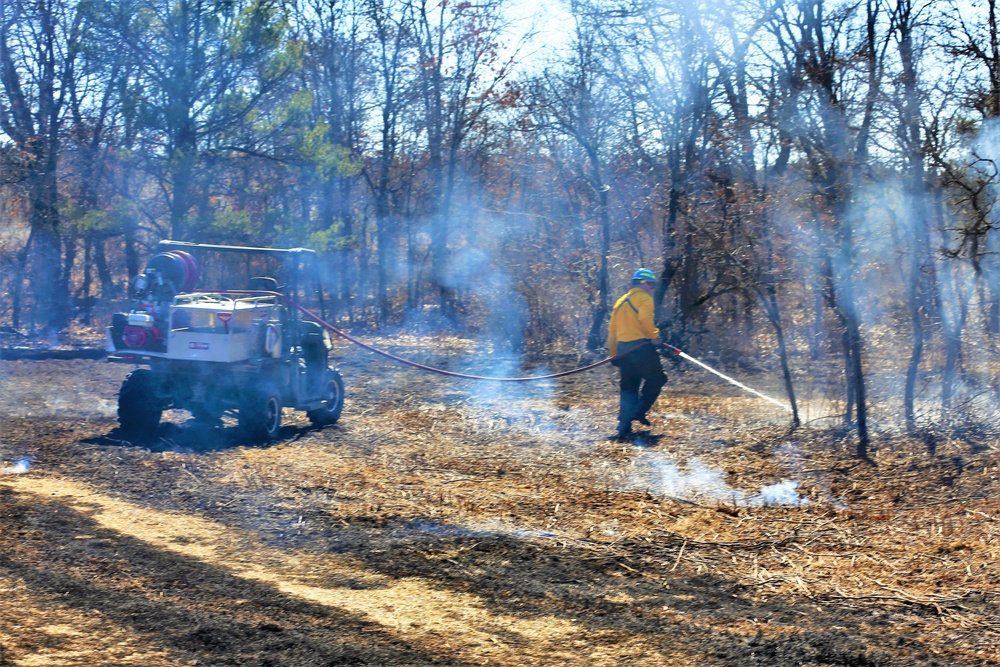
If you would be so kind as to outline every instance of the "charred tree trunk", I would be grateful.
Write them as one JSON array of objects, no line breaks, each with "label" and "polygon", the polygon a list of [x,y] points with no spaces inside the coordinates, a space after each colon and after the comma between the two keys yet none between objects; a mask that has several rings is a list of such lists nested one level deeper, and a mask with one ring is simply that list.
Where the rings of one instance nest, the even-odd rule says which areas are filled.
[{"label": "charred tree trunk", "polygon": [[[21,154],[27,167],[30,237],[19,272],[29,266],[31,290],[34,301],[33,313],[42,320],[50,336],[66,324],[68,295],[60,289],[60,271],[61,245],[59,225],[57,168],[59,154],[65,69],[67,64],[57,43],[60,29],[58,8],[51,3],[41,2],[28,4],[0,3],[0,84],[5,95],[5,112],[0,115],[0,128],[13,142]],[[23,71],[17,64],[22,61],[29,61],[36,69],[34,79],[27,88],[22,81]],[[21,309],[21,293],[17,292],[17,311]]]},{"label": "charred tree trunk", "polygon": [[593,351],[602,348],[606,340],[602,334],[604,325],[609,313],[609,291],[610,217],[608,208],[609,204],[608,188],[604,183],[602,175],[603,165],[594,147],[590,147],[588,151],[592,172],[592,183],[597,190],[598,200],[598,216],[600,239],[600,259],[597,278],[596,302],[594,306],[592,323],[587,342],[587,349]]},{"label": "charred tree trunk", "polygon": [[83,276],[81,285],[77,293],[82,299],[88,299],[91,293],[93,278],[93,248],[92,235],[88,235],[84,242]]},{"label": "charred tree trunk", "polygon": [[101,297],[106,301],[114,299],[118,296],[113,277],[109,264],[105,247],[106,239],[100,235],[94,237],[94,262],[101,288]]},{"label": "charred tree trunk", "polygon": [[[390,227],[390,214],[387,189],[383,186],[376,191],[375,202],[376,228],[377,264],[376,288],[378,292],[376,298],[376,320],[379,325],[384,325],[387,321],[389,312],[388,289],[388,278],[387,271],[389,263]],[[386,173],[385,178],[389,178]]]},{"label": "charred tree trunk", "polygon": [[[916,421],[915,400],[917,380],[924,347],[924,335],[923,318],[916,294],[910,294],[910,312],[913,340],[913,344],[907,368],[904,391],[904,415],[907,432],[913,435],[916,431]],[[916,286],[911,284],[911,290],[916,291]]]},{"label": "charred tree trunk", "polygon": [[959,352],[961,348],[961,337],[958,335],[949,335],[944,338],[946,356],[942,382],[941,399],[941,406],[947,421],[951,421],[949,415],[952,405],[954,387],[957,370]]},{"label": "charred tree trunk", "polygon": [[[790,365],[784,327],[782,322],[780,305],[777,297],[775,253],[771,236],[771,224],[766,212],[763,217],[764,241],[767,265],[762,288],[758,289],[767,317],[775,332],[783,378],[792,413],[792,428],[800,427],[801,423]],[[760,201],[766,204],[767,198],[767,187],[760,189]]]},{"label": "charred tree trunk", "polygon": [[[949,420],[962,343],[961,339],[968,312],[968,296],[965,281],[955,275],[954,262],[946,261],[941,263],[940,274],[934,285],[934,305],[937,317],[940,323],[945,351],[945,362],[942,374],[940,404],[944,420]],[[941,238],[948,238],[948,228],[947,215],[944,210],[943,193],[935,189],[933,201],[933,214],[936,232]]]},{"label": "charred tree trunk", "polygon": [[67,296],[67,311],[65,318],[67,323],[72,317],[74,308],[70,305],[70,296],[75,292],[72,288],[72,277],[77,255],[77,239],[71,235],[66,235],[63,245],[64,246],[62,266],[59,278],[59,291]]},{"label": "charred tree trunk", "polygon": [[[854,387],[847,319],[844,312],[840,306],[840,299],[837,279],[834,273],[833,264],[828,251],[824,245],[821,267],[823,300],[836,317],[839,328],[840,345],[843,356],[843,364],[845,384],[845,406],[843,414],[844,428],[850,428],[854,422],[855,401],[856,395]],[[817,312],[817,318],[820,322],[823,318]],[[822,223],[817,220],[817,226],[821,227]]]},{"label": "charred tree trunk", "polygon": [[899,0],[896,6],[896,27],[902,74],[903,97],[901,123],[896,133],[905,149],[906,169],[907,217],[912,228],[907,296],[912,331],[913,343],[907,370],[904,391],[904,418],[907,430],[912,434],[916,429],[916,415],[915,408],[916,386],[925,343],[924,310],[930,244],[926,196],[925,167],[921,130],[920,92],[918,88],[917,65],[913,48],[914,9],[910,0]]},{"label": "charred tree trunk", "polygon": [[[668,197],[667,213],[663,225],[661,248],[662,246],[663,265],[654,298],[654,304],[658,312],[662,309],[663,304],[666,294],[672,283],[677,270],[677,261],[675,257],[676,240],[675,236],[680,205],[681,187],[674,176],[671,181],[671,185]],[[671,172],[676,173],[673,168]]]},{"label": "charred tree trunk", "polygon": [[337,293],[337,302],[342,310],[353,311],[353,275],[352,266],[356,243],[353,239],[355,231],[355,216],[352,205],[351,183],[349,178],[339,177],[338,182],[340,190],[340,195],[339,199],[340,211],[339,219],[341,227],[339,236],[340,242],[337,249],[338,259],[335,286],[331,286],[331,291]]},{"label": "charred tree trunk", "polygon": [[444,145],[446,116],[445,109],[444,51],[446,47],[445,5],[441,5],[435,18],[433,8],[424,0],[413,2],[415,37],[420,61],[418,83],[423,106],[423,127],[426,133],[428,215],[430,224],[430,271],[433,288],[442,311],[448,318],[452,317],[448,272],[449,254],[448,250],[449,222],[444,205],[445,171]]},{"label": "charred tree trunk", "polygon": [[20,328],[21,324],[22,299],[24,282],[28,259],[33,239],[33,233],[29,233],[25,246],[17,253],[14,274],[12,278],[11,291],[12,327],[16,330]]},{"label": "charred tree trunk", "polygon": [[792,422],[793,428],[798,428],[801,424],[793,380],[788,359],[788,351],[776,291],[772,281],[765,288],[765,298],[764,309],[771,324],[775,331],[784,384],[792,412]]},{"label": "charred tree trunk", "polygon": [[139,275],[140,269],[139,249],[136,234],[137,230],[134,220],[130,220],[126,226],[124,236],[125,243],[126,279],[130,280],[134,277]]},{"label": "charred tree trunk", "polygon": [[189,211],[192,205],[191,193],[193,186],[193,179],[196,150],[193,133],[183,133],[180,137],[181,143],[174,149],[170,162],[170,178],[172,189],[172,196],[170,200],[170,226],[172,237],[177,240],[197,240],[189,236],[187,220]]},{"label": "charred tree trunk", "polygon": [[868,459],[870,439],[867,421],[868,417],[865,379],[862,356],[862,338],[853,287],[849,283],[844,304],[847,309],[846,317],[847,321],[847,340],[849,348],[850,372],[850,378],[853,384],[853,394],[856,404],[858,440],[857,454],[859,458]]},{"label": "charred tree trunk", "polygon": [[[43,151],[38,157],[38,169],[31,175],[31,223],[34,235],[31,258],[32,291],[36,307],[35,311],[44,323],[50,336],[67,324],[69,293],[63,288],[60,274],[61,244],[59,225],[57,171],[58,137],[54,129],[52,136],[38,140],[45,145]],[[48,118],[49,123],[57,122],[55,118]]]},{"label": "charred tree trunk", "polygon": [[[962,344],[962,336],[968,312],[968,296],[960,278],[955,276],[950,263],[945,262],[942,267],[942,279],[937,292],[937,307],[942,329],[945,351],[945,362],[943,373],[941,392],[941,406],[945,419],[949,421]],[[947,289],[951,291],[950,299],[943,291]]]}]

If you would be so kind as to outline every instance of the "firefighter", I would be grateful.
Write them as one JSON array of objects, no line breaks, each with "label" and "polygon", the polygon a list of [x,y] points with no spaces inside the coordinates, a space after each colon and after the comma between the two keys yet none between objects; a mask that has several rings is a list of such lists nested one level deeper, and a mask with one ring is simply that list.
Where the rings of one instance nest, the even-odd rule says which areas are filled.
[{"label": "firefighter", "polygon": [[631,289],[616,302],[610,319],[607,345],[610,356],[624,355],[612,362],[620,371],[620,405],[618,417],[617,436],[618,440],[627,440],[632,434],[632,421],[637,420],[640,424],[649,425],[647,413],[654,403],[667,379],[662,367],[657,349],[662,343],[658,330],[654,323],[654,306],[652,294],[656,284],[656,276],[650,269],[642,268],[634,273],[631,283]]}]

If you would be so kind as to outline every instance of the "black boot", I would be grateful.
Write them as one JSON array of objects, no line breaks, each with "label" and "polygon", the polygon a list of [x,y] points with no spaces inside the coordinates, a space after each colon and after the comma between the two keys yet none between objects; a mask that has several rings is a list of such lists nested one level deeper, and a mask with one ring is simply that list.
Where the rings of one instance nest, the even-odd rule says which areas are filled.
[{"label": "black boot", "polygon": [[658,396],[658,391],[655,393],[645,393],[645,387],[644,392],[639,398],[638,404],[634,419],[644,426],[650,426],[651,424],[647,416],[648,411],[651,409]]},{"label": "black boot", "polygon": [[616,433],[615,439],[620,442],[630,441],[633,435],[631,424],[626,422],[619,422]]},{"label": "black boot", "polygon": [[621,391],[618,418],[619,425],[626,424],[630,426],[631,422],[639,412],[640,404],[640,398],[637,392],[625,391]]}]

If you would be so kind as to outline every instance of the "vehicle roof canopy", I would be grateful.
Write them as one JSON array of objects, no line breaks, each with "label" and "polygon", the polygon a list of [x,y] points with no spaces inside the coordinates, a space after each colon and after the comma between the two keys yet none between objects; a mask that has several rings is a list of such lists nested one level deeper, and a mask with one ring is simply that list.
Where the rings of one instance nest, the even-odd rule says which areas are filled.
[{"label": "vehicle roof canopy", "polygon": [[248,289],[254,277],[272,277],[279,284],[278,291],[300,299],[311,298],[319,288],[320,270],[317,253],[311,249],[301,248],[268,248],[194,243],[170,240],[163,240],[156,245],[156,253],[183,251],[195,258],[199,274],[197,291]]}]

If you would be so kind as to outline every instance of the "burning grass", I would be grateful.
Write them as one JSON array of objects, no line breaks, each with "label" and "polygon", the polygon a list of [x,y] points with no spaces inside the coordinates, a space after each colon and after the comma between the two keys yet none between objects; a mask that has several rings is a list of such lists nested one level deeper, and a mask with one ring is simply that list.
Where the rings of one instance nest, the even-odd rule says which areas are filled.
[{"label": "burning grass", "polygon": [[1000,550],[1000,454],[988,432],[969,442],[940,431],[932,457],[924,440],[881,434],[871,464],[852,459],[853,442],[829,432],[805,429],[789,434],[778,408],[731,393],[692,373],[674,374],[642,446],[608,441],[614,413],[614,374],[603,370],[548,386],[486,387],[427,376],[345,350],[348,403],[341,424],[317,432],[292,412],[281,441],[263,448],[235,441],[231,425],[211,430],[174,414],[153,443],[123,441],[106,409],[126,368],[88,361],[2,362],[0,465],[13,467],[16,457],[32,456],[30,471],[0,475],[0,590],[17,608],[0,620],[0,665],[332,664],[679,665],[976,665],[1000,662],[996,557]]}]

